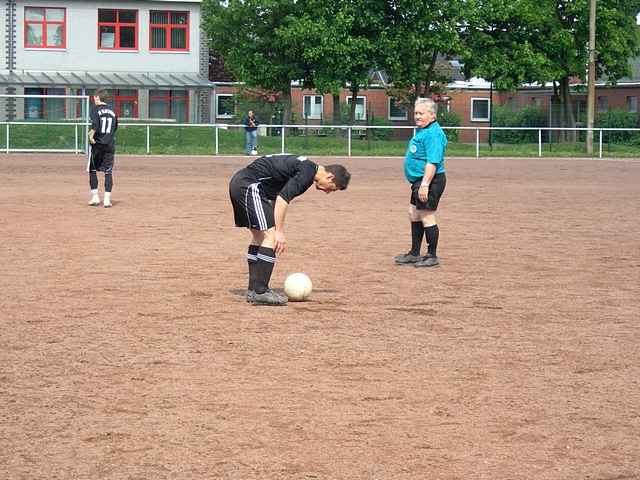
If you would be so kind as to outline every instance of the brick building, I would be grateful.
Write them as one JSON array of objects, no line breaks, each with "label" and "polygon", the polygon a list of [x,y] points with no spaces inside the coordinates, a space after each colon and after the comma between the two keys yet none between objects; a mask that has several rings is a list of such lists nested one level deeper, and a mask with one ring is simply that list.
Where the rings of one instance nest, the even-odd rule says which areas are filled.
[{"label": "brick building", "polygon": [[[475,142],[477,133],[474,127],[489,127],[491,107],[497,105],[505,105],[516,111],[530,105],[540,108],[547,118],[543,126],[558,126],[557,110],[554,105],[554,92],[552,86],[529,85],[512,92],[495,91],[489,82],[478,78],[464,79],[459,65],[454,62],[454,79],[447,87],[446,95],[435,95],[440,107],[458,114],[461,126],[466,128],[459,133],[460,142]],[[398,104],[397,100],[387,94],[388,84],[384,75],[374,71],[371,86],[359,92],[356,107],[356,121],[364,123],[368,117],[381,119],[391,125],[413,126],[413,119],[408,117],[407,109]],[[630,77],[621,79],[615,86],[606,84],[604,80],[598,81],[596,88],[597,112],[604,112],[615,109],[637,114],[640,94],[640,58],[631,60],[632,73]],[[316,91],[302,89],[294,82],[291,89],[293,121],[299,124],[306,123],[311,125],[333,124],[333,99],[331,95],[320,95]],[[237,85],[232,82],[223,82],[218,84],[216,91],[216,121],[224,122],[232,120],[235,116],[232,100],[237,91]],[[576,119],[581,118],[586,111],[586,87],[575,81],[572,96],[572,104]],[[351,93],[345,88],[340,94],[340,103],[345,110],[351,103]],[[488,130],[479,130],[480,142],[487,142]],[[408,136],[409,132],[396,132],[396,136]],[[221,107],[226,101],[226,108]]]}]

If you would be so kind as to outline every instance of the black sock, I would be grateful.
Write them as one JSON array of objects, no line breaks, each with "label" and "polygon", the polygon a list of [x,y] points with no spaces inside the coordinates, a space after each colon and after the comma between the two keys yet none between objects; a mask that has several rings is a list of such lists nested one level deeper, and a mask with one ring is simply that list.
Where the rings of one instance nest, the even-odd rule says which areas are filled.
[{"label": "black sock", "polygon": [[412,244],[411,250],[410,254],[416,256],[420,255],[421,244],[424,232],[424,228],[421,221],[416,222],[411,222]]},{"label": "black sock", "polygon": [[437,224],[433,225],[424,228],[426,239],[428,246],[428,255],[436,256],[437,247],[439,235],[439,229]]},{"label": "black sock", "polygon": [[248,290],[255,291],[255,283],[257,259],[257,255],[259,247],[260,246],[251,244],[248,248],[247,256],[247,260],[249,273],[249,279]]},{"label": "black sock", "polygon": [[269,287],[269,283],[276,260],[275,252],[272,248],[264,247],[259,247],[257,255],[257,262],[255,266],[256,276],[254,282],[255,292],[259,294],[264,293]]},{"label": "black sock", "polygon": [[90,184],[90,188],[93,190],[99,189],[98,188],[98,179],[97,174],[95,171],[91,171],[89,175]]},{"label": "black sock", "polygon": [[105,173],[105,192],[110,192],[112,191],[113,183],[113,175],[110,173]]}]

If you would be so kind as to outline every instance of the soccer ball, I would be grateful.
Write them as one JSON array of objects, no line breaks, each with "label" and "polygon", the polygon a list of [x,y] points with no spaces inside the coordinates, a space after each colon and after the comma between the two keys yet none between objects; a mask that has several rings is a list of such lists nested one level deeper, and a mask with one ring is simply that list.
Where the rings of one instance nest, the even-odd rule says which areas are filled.
[{"label": "soccer ball", "polygon": [[290,301],[304,301],[309,297],[312,291],[312,283],[309,277],[303,273],[293,273],[287,277],[284,283],[284,291]]}]

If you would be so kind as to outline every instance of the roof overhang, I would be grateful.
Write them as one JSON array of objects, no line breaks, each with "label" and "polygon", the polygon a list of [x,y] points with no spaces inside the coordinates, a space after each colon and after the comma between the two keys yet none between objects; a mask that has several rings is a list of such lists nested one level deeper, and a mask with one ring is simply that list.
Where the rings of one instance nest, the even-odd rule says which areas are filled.
[{"label": "roof overhang", "polygon": [[121,88],[125,89],[140,88],[162,89],[167,88],[175,89],[179,88],[202,89],[213,87],[213,83],[196,73],[168,72],[164,73],[118,72],[97,72],[81,71],[68,72],[0,70],[0,86],[56,87]]}]

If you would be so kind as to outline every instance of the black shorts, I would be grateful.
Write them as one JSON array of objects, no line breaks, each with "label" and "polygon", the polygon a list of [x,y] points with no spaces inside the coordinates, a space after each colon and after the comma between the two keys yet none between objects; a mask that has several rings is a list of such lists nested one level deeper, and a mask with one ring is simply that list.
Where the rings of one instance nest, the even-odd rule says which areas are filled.
[{"label": "black shorts", "polygon": [[91,145],[91,158],[90,171],[102,171],[106,173],[111,173],[113,168],[114,163],[115,147],[112,145],[108,145],[96,143],[96,144]]},{"label": "black shorts", "polygon": [[229,193],[234,212],[235,226],[264,231],[275,226],[274,211],[274,205],[275,201],[267,198],[264,193],[264,189],[259,181],[242,169],[234,175],[231,180],[229,186]]},{"label": "black shorts", "polygon": [[445,173],[435,174],[431,181],[429,188],[428,197],[426,202],[421,202],[418,196],[418,191],[421,185],[422,179],[419,179],[411,184],[411,194],[410,203],[415,206],[419,210],[437,210],[438,205],[441,197],[444,192],[446,184],[446,177]]}]

